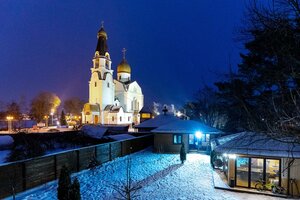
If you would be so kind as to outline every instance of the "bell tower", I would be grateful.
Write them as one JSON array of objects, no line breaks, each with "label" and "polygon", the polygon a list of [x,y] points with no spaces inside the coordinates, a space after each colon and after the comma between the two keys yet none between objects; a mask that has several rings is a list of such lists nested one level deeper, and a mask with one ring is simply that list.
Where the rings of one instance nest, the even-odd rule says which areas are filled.
[{"label": "bell tower", "polygon": [[98,32],[97,37],[98,41],[93,59],[93,66],[91,69],[91,78],[89,82],[89,103],[94,104],[98,104],[100,107],[100,112],[108,105],[112,105],[115,97],[114,92],[115,87],[113,80],[113,71],[111,67],[112,62],[109,55],[107,41],[108,37],[106,31],[105,33],[103,21],[101,27]]}]

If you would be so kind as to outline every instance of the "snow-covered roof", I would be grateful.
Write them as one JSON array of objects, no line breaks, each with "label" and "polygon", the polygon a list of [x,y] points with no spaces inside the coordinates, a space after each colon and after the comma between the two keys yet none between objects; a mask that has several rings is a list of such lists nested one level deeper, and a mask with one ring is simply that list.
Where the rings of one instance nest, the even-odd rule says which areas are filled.
[{"label": "snow-covered roof", "polygon": [[86,135],[93,138],[97,139],[101,139],[107,130],[107,128],[96,125],[92,125],[86,124],[88,125],[84,125],[81,129],[82,132]]},{"label": "snow-covered roof", "polygon": [[156,128],[158,127],[174,121],[181,121],[180,119],[176,117],[172,114],[165,114],[167,115],[161,114],[152,119],[147,120],[136,126],[134,127],[137,128]]},{"label": "snow-covered roof", "polygon": [[222,132],[212,127],[210,127],[202,123],[192,120],[177,120],[172,122],[171,122],[161,126],[151,131],[155,133],[176,133],[189,134],[193,134],[198,131],[199,131],[206,134],[218,134]]},{"label": "snow-covered roof", "polygon": [[115,135],[109,135],[108,137],[112,139],[117,141],[122,140],[131,139],[135,138],[135,137],[129,134],[119,134]]},{"label": "snow-covered roof", "polygon": [[243,132],[237,136],[227,142],[216,147],[215,151],[219,153],[236,154],[248,155],[263,156],[285,157],[289,157],[300,158],[300,144],[296,144],[293,142],[293,138],[273,138],[267,134],[248,132]]},{"label": "snow-covered roof", "polygon": [[107,105],[104,110],[104,111],[108,111],[112,113],[115,112],[116,113],[120,112],[121,111],[119,110],[124,108],[122,106],[108,105]]},{"label": "snow-covered roof", "polygon": [[10,136],[0,136],[0,149],[6,147],[11,146],[9,145],[13,145],[14,141],[14,139]]}]

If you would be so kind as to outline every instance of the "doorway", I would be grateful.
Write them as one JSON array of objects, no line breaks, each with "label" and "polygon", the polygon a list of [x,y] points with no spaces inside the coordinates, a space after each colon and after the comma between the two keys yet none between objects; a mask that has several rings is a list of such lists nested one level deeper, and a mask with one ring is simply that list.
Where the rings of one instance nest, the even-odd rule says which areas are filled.
[{"label": "doorway", "polygon": [[94,124],[98,124],[99,120],[99,116],[97,115],[95,115],[94,118]]}]

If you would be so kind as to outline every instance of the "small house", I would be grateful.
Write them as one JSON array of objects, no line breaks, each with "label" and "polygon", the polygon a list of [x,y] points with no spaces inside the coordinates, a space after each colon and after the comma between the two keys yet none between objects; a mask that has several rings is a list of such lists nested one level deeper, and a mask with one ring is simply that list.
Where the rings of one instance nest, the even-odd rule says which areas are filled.
[{"label": "small house", "polygon": [[154,133],[154,151],[164,153],[178,153],[183,143],[185,144],[186,151],[189,152],[193,150],[198,151],[200,150],[210,152],[210,139],[213,138],[221,133],[221,131],[209,126],[199,122],[191,120],[182,120],[178,119],[162,125],[151,131]]},{"label": "small house", "polygon": [[138,125],[135,126],[136,129],[138,129],[138,132],[149,132],[154,129],[171,122],[179,120],[181,120],[175,116],[174,115],[174,114],[165,113],[160,115],[159,115],[154,118],[147,120],[143,122]]},{"label": "small house", "polygon": [[[236,135],[226,142],[215,147],[214,151],[222,157],[223,161],[223,169],[228,181],[228,185],[232,187],[255,188],[255,185],[260,181],[264,181],[268,186],[277,185],[285,188],[285,194],[299,195],[300,177],[300,144],[295,142],[293,137],[276,138],[267,134],[248,132],[243,132]],[[222,141],[222,138],[217,139]],[[271,187],[266,188],[271,190]]]}]

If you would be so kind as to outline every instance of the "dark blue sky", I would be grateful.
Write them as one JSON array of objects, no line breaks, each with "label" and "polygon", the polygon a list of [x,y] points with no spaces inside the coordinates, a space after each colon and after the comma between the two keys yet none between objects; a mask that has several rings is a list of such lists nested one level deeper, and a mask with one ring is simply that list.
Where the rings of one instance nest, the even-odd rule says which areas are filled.
[{"label": "dark blue sky", "polygon": [[58,0],[44,1],[30,0],[23,1],[9,0],[3,0],[0,5],[0,100],[4,101],[17,100],[23,94],[29,100],[40,91],[50,91],[56,93],[62,100],[71,96],[76,96],[88,100],[88,84],[93,56],[97,41],[97,33],[103,19],[105,28],[108,35],[108,43],[114,70],[122,58],[121,50],[124,46],[127,50],[127,59],[132,69],[132,76],[141,86],[147,103],[154,101],[163,103],[180,105],[188,100],[204,83],[211,84],[219,78],[220,74],[228,71],[230,61],[234,67],[240,60],[239,55],[242,45],[233,40],[238,36],[237,30],[241,25],[246,2],[242,0],[192,0],[188,1],[160,0],[143,1],[137,0],[102,1]]}]

